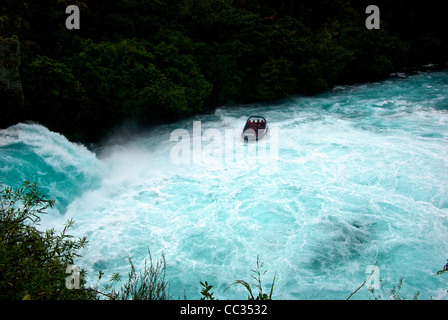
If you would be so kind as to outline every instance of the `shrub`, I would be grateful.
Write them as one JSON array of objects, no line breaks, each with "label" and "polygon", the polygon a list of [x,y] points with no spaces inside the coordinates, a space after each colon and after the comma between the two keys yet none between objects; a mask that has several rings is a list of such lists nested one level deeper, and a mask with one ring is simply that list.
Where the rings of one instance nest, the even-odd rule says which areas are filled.
[{"label": "shrub", "polygon": [[[44,232],[39,231],[36,226],[40,220],[40,214],[44,214],[46,209],[53,207],[54,201],[41,194],[36,184],[25,181],[22,188],[16,190],[0,185],[0,299],[87,299],[94,298],[91,290],[70,290],[66,289],[67,266],[74,264],[74,258],[79,256],[77,252],[88,244],[86,238],[74,239],[66,233],[73,225],[73,221],[69,220],[61,233],[57,234],[55,230],[51,229]],[[80,285],[84,286],[85,272],[81,272]]]},{"label": "shrub", "polygon": [[98,290],[98,284],[104,273],[99,271],[97,283],[90,287],[86,287],[86,270],[80,270],[80,286],[76,290],[67,288],[68,275],[66,271],[69,265],[74,265],[74,259],[79,256],[79,250],[86,247],[88,243],[86,237],[75,239],[66,232],[75,224],[72,220],[68,221],[63,230],[58,235],[53,228],[42,233],[36,227],[40,220],[40,215],[46,214],[47,209],[53,208],[55,201],[42,195],[36,183],[25,181],[22,188],[14,190],[0,183],[0,300],[39,299],[64,300],[95,300],[103,298],[117,300],[160,300],[171,299],[165,278],[166,270],[166,263],[163,254],[161,260],[153,261],[151,253],[149,252],[150,261],[149,265],[145,262],[144,268],[138,275],[130,258],[131,270],[128,276],[128,281],[117,291],[114,286],[120,279],[120,274],[114,273],[110,278],[110,282]]}]

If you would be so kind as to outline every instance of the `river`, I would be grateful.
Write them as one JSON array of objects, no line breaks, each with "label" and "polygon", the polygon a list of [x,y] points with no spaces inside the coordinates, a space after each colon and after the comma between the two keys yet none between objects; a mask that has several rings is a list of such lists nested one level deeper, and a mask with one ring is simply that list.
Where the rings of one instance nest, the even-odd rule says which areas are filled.
[{"label": "river", "polygon": [[[448,279],[434,274],[445,265],[448,255],[448,70],[429,72],[420,72],[405,78],[393,78],[374,83],[335,87],[332,91],[311,97],[297,96],[271,103],[224,106],[211,113],[199,115],[175,123],[133,132],[119,131],[95,150],[68,141],[65,137],[38,124],[19,124],[0,131],[0,178],[2,183],[17,187],[25,179],[38,182],[44,192],[57,200],[57,206],[42,218],[40,227],[61,229],[66,219],[73,218],[75,226],[70,233],[77,237],[87,236],[89,244],[76,263],[87,271],[92,284],[99,269],[109,275],[119,271],[125,281],[130,268],[128,258],[140,269],[150,249],[154,260],[165,254],[171,296],[177,298],[200,299],[200,280],[212,283],[216,298],[245,299],[248,294],[242,286],[227,287],[238,278],[254,283],[250,276],[259,255],[268,271],[262,279],[264,288],[267,292],[276,272],[273,299],[345,299],[364,282],[373,266],[377,267],[371,283],[375,288],[380,277],[387,292],[404,277],[400,295],[411,299],[418,290],[421,298],[447,298]],[[258,142],[244,142],[240,135],[247,117],[259,114],[267,119],[269,128],[267,136]],[[373,298],[365,286],[352,298],[363,299]]]}]

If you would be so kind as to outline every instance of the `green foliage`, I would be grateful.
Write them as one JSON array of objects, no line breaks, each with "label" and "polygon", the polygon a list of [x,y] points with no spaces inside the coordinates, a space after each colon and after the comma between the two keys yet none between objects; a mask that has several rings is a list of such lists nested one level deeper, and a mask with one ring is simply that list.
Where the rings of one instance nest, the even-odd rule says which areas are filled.
[{"label": "green foliage", "polygon": [[210,94],[212,87],[204,78],[191,55],[182,53],[174,44],[162,42],[155,45],[148,42],[134,39],[115,42],[105,42],[95,43],[89,40],[83,42],[79,53],[72,57],[62,59],[58,61],[47,57],[38,57],[24,69],[25,80],[24,85],[27,98],[26,117],[45,123],[53,130],[66,133],[71,138],[81,137],[90,140],[105,134],[115,125],[125,119],[137,120],[143,123],[160,121],[171,115],[188,114],[200,111],[205,97]]},{"label": "green foliage", "polygon": [[200,292],[203,297],[202,296],[201,300],[215,300],[214,296],[214,292],[210,292],[210,291],[213,287],[214,286],[210,285],[205,281],[206,282],[200,282],[202,288],[201,292]]},{"label": "green foliage", "polygon": [[[61,233],[57,234],[53,228],[43,233],[36,228],[42,214],[49,208],[53,207],[54,201],[41,194],[36,184],[25,181],[22,188],[16,190],[0,185],[0,299],[91,299],[93,296],[89,290],[67,290],[66,285],[66,266],[73,264],[79,250],[86,247],[87,243],[86,238],[74,239],[67,232],[73,225],[73,221],[69,220]],[[85,285],[85,273],[81,272],[80,284]]]},{"label": "green foliage", "polygon": [[166,280],[166,263],[164,255],[162,253],[162,260],[157,260],[154,264],[151,253],[150,251],[149,254],[150,262],[148,267],[146,259],[145,262],[144,268],[138,276],[130,258],[129,260],[131,267],[131,271],[128,276],[128,281],[122,285],[118,297],[121,300],[166,300],[171,299],[169,292],[169,286]]},{"label": "green foliage", "polygon": [[42,232],[36,228],[40,220],[40,216],[53,207],[55,202],[41,193],[36,183],[25,181],[23,187],[15,190],[0,183],[0,300],[18,300],[22,299],[31,300],[39,299],[64,300],[95,300],[103,298],[117,300],[160,300],[171,299],[168,283],[165,278],[166,272],[166,264],[164,255],[161,259],[154,262],[149,251],[149,266],[145,260],[144,269],[138,275],[130,258],[131,271],[128,275],[128,280],[117,291],[116,286],[121,280],[120,274],[115,273],[110,276],[109,282],[100,288],[99,283],[105,274],[99,270],[96,284],[90,287],[86,286],[86,270],[80,270],[80,289],[68,289],[66,283],[68,275],[66,271],[68,265],[74,265],[74,259],[81,256],[77,253],[88,246],[86,237],[75,239],[67,233],[75,223],[70,219],[59,234],[53,228]]},{"label": "green foliage", "polygon": [[261,66],[261,70],[259,75],[260,79],[260,82],[258,86],[258,97],[262,99],[271,99],[282,98],[294,93],[295,86],[297,80],[291,76],[291,62],[282,57],[277,60],[271,60],[266,62]]},{"label": "green foliage", "polygon": [[[297,93],[312,94],[327,90],[339,84],[376,80],[409,66],[430,63],[446,62],[448,48],[443,15],[448,9],[446,1],[432,0],[424,8],[403,0],[378,0],[377,4],[381,10],[381,30],[367,30],[365,26],[367,0],[284,1],[178,0],[142,0],[97,1],[67,0],[18,1],[6,0],[6,6],[0,6],[0,26],[5,37],[17,36],[20,42],[22,62],[20,71],[25,101],[24,110],[17,110],[18,98],[0,92],[6,110],[0,124],[4,126],[27,120],[35,120],[76,140],[97,141],[122,120],[157,123],[174,120],[179,116],[200,113],[204,108],[232,102],[249,102],[287,97]],[[67,30],[63,22],[66,17],[64,9],[69,3],[79,5],[81,12],[81,30]]]},{"label": "green foliage", "polygon": [[76,79],[71,68],[64,63],[47,57],[39,56],[23,69],[23,79],[24,93],[26,97],[25,114],[25,118],[40,122],[45,123],[52,129],[59,132],[73,132],[85,121],[84,114],[88,112],[88,97],[85,89],[81,83]]},{"label": "green foliage", "polygon": [[97,277],[97,283],[88,289],[89,290],[94,293],[93,299],[122,300],[170,300],[172,297],[169,292],[169,284],[166,280],[166,262],[163,254],[161,259],[154,262],[150,250],[149,252],[149,266],[145,258],[145,264],[143,270],[138,274],[131,259],[129,259],[131,270],[128,274],[128,279],[118,290],[117,287],[118,283],[121,282],[121,275],[118,273],[113,273],[110,277],[108,282],[99,289],[99,284],[105,273],[99,270]]}]

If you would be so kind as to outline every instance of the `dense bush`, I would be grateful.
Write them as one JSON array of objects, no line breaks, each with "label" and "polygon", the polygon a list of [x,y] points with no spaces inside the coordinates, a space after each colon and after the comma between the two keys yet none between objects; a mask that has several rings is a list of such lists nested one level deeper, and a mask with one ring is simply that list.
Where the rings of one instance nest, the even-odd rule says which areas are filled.
[{"label": "dense bush", "polygon": [[79,270],[79,287],[74,288],[66,284],[71,282],[71,270],[66,267],[74,265],[76,258],[80,256],[78,252],[87,247],[88,242],[86,237],[75,239],[67,233],[73,225],[73,220],[68,221],[62,232],[58,233],[53,229],[41,231],[37,228],[41,215],[48,213],[47,210],[53,207],[55,202],[43,195],[36,184],[25,181],[22,188],[14,189],[0,184],[0,300],[95,300],[99,299],[148,300],[171,299],[165,278],[166,266],[165,259],[154,261],[149,253],[150,260],[138,275],[130,259],[131,270],[128,275],[129,279],[118,290],[115,286],[120,280],[120,274],[112,274],[108,283],[99,288],[99,283],[104,273],[99,271],[97,284],[86,285],[86,270]]},{"label": "dense bush", "polygon": [[[54,205],[54,201],[48,199],[41,194],[36,184],[25,182],[23,188],[15,190],[1,185],[0,198],[0,299],[89,299],[93,297],[90,291],[82,290],[67,290],[66,285],[66,267],[74,263],[74,258],[78,256],[77,252],[86,246],[87,242],[86,238],[74,239],[68,235],[67,230],[73,225],[70,220],[59,235],[52,229],[42,232],[35,227],[40,219],[39,215],[44,214],[46,210]],[[84,284],[84,272],[79,283]]]}]

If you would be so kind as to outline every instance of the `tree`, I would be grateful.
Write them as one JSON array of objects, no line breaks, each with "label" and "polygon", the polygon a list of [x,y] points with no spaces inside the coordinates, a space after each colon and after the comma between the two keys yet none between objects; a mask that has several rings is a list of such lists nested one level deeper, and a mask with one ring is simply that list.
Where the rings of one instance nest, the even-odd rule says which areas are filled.
[{"label": "tree", "polygon": [[73,71],[66,63],[43,56],[37,56],[33,62],[25,67],[23,71],[23,83],[25,98],[24,118],[27,120],[32,120],[40,122],[46,125],[50,129],[57,132],[63,132],[71,138],[80,138],[81,136],[76,134],[79,127],[83,125],[85,115],[89,113],[88,106],[88,97],[85,88],[75,76]]},{"label": "tree", "polygon": [[261,81],[259,82],[258,89],[258,97],[265,99],[274,99],[287,97],[289,95],[294,93],[296,83],[296,79],[292,77],[290,71],[292,63],[284,58],[273,59],[264,63],[261,68],[261,71],[259,75]]},{"label": "tree", "polygon": [[[63,231],[58,234],[52,229],[42,232],[35,227],[40,220],[40,215],[45,213],[47,209],[53,207],[54,201],[41,194],[37,184],[25,181],[22,188],[14,190],[0,184],[0,299],[90,299],[95,296],[91,290],[70,290],[66,288],[67,266],[73,264],[79,250],[86,247],[87,243],[86,238],[74,239],[67,232],[74,222],[69,220]],[[85,286],[85,272],[80,273],[80,285]]]}]

